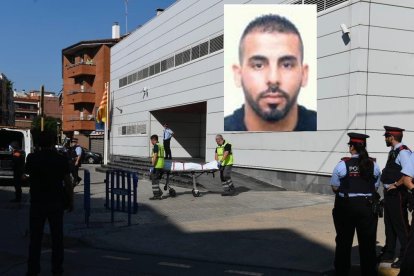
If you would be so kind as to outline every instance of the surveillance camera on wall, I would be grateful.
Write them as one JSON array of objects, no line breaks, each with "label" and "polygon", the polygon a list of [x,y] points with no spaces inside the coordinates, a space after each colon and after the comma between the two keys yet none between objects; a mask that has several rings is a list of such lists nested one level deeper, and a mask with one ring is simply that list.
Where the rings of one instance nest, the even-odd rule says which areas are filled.
[{"label": "surveillance camera on wall", "polygon": [[340,26],[342,30],[343,34],[350,34],[350,31],[346,25],[347,24],[341,24]]}]

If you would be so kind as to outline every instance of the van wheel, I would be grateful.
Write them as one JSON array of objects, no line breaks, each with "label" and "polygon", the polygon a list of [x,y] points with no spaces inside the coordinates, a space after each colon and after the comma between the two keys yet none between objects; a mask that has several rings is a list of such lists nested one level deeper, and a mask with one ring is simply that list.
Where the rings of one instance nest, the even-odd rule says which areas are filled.
[{"label": "van wheel", "polygon": [[91,157],[90,156],[87,160],[87,163],[90,164],[94,164],[94,159]]}]

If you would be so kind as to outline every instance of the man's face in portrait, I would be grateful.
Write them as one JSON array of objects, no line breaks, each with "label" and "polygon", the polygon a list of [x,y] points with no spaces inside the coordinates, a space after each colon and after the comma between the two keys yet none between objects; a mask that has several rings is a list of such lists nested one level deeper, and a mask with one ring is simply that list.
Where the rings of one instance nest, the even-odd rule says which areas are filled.
[{"label": "man's face in portrait", "polygon": [[285,118],[293,106],[297,105],[297,99],[300,89],[307,84],[308,74],[308,66],[302,64],[301,42],[298,35],[291,33],[267,32],[253,31],[246,35],[242,42],[242,50],[240,58],[240,65],[234,65],[233,69],[236,86],[243,88],[246,104],[259,116],[264,120],[270,122],[275,122]]}]

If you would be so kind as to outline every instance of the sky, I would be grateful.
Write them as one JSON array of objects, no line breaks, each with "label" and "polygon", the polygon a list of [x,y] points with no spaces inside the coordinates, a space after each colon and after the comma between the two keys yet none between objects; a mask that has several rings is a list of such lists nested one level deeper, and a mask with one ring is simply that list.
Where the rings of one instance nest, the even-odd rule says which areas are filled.
[{"label": "sky", "polygon": [[[119,22],[121,34],[125,34],[126,30],[125,4],[126,0],[0,0],[0,73],[4,74],[14,83],[13,87],[18,91],[40,90],[41,85],[45,85],[45,90],[58,93],[62,90],[62,65],[61,50],[80,41],[111,38],[112,34],[112,26],[114,22]],[[128,32],[135,30],[138,26],[143,25],[156,15],[156,8],[168,8],[176,0],[128,0]]]}]

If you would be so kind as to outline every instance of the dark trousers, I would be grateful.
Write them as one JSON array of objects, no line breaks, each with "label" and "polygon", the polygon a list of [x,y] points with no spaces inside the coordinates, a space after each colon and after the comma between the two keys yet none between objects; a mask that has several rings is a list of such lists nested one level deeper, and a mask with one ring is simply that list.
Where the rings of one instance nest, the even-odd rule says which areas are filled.
[{"label": "dark trousers", "polygon": [[162,192],[159,186],[159,184],[163,174],[163,170],[154,168],[154,169],[151,174],[152,187],[153,195],[156,196],[161,196],[162,194]]},{"label": "dark trousers", "polygon": [[52,266],[52,273],[63,273],[63,266],[64,252],[63,241],[63,203],[47,204],[34,204],[32,203],[30,207],[30,239],[28,265],[28,275],[35,275],[40,273],[40,265],[41,247],[44,227],[46,220],[48,220],[51,234],[52,244],[52,254],[51,258]]},{"label": "dark trousers", "polygon": [[75,182],[78,181],[82,180],[81,179],[79,176],[79,168],[80,166],[73,165],[72,168],[72,177],[73,177]]},{"label": "dark trousers", "polygon": [[333,212],[333,219],[337,235],[335,240],[336,244],[334,264],[335,268],[335,275],[348,275],[351,267],[351,250],[355,231],[356,229],[358,239],[361,271],[361,275],[368,276],[372,276],[377,275],[376,248],[376,234],[378,218],[373,214],[371,205],[366,197],[361,197],[349,198],[345,199],[337,196]]},{"label": "dark trousers", "polygon": [[384,256],[394,258],[397,238],[398,238],[401,248],[400,246],[399,258],[401,258],[404,254],[408,240],[409,225],[408,220],[408,213],[407,208],[403,207],[404,200],[403,193],[395,189],[388,192],[384,191],[384,214],[385,234],[386,238]]},{"label": "dark trousers", "polygon": [[15,199],[17,200],[21,200],[22,194],[22,176],[23,174],[19,172],[14,172],[13,179],[15,191]]},{"label": "dark trousers", "polygon": [[399,276],[410,276],[414,275],[414,225],[412,220],[411,225],[411,229],[409,235],[405,253],[404,257],[403,257]]},{"label": "dark trousers", "polygon": [[163,144],[165,152],[165,159],[172,159],[170,144],[171,139],[166,139],[168,140],[163,140]]},{"label": "dark trousers", "polygon": [[222,184],[223,189],[224,191],[228,191],[234,188],[234,186],[231,177],[232,165],[228,165],[226,166],[222,166],[220,169],[220,177]]}]

